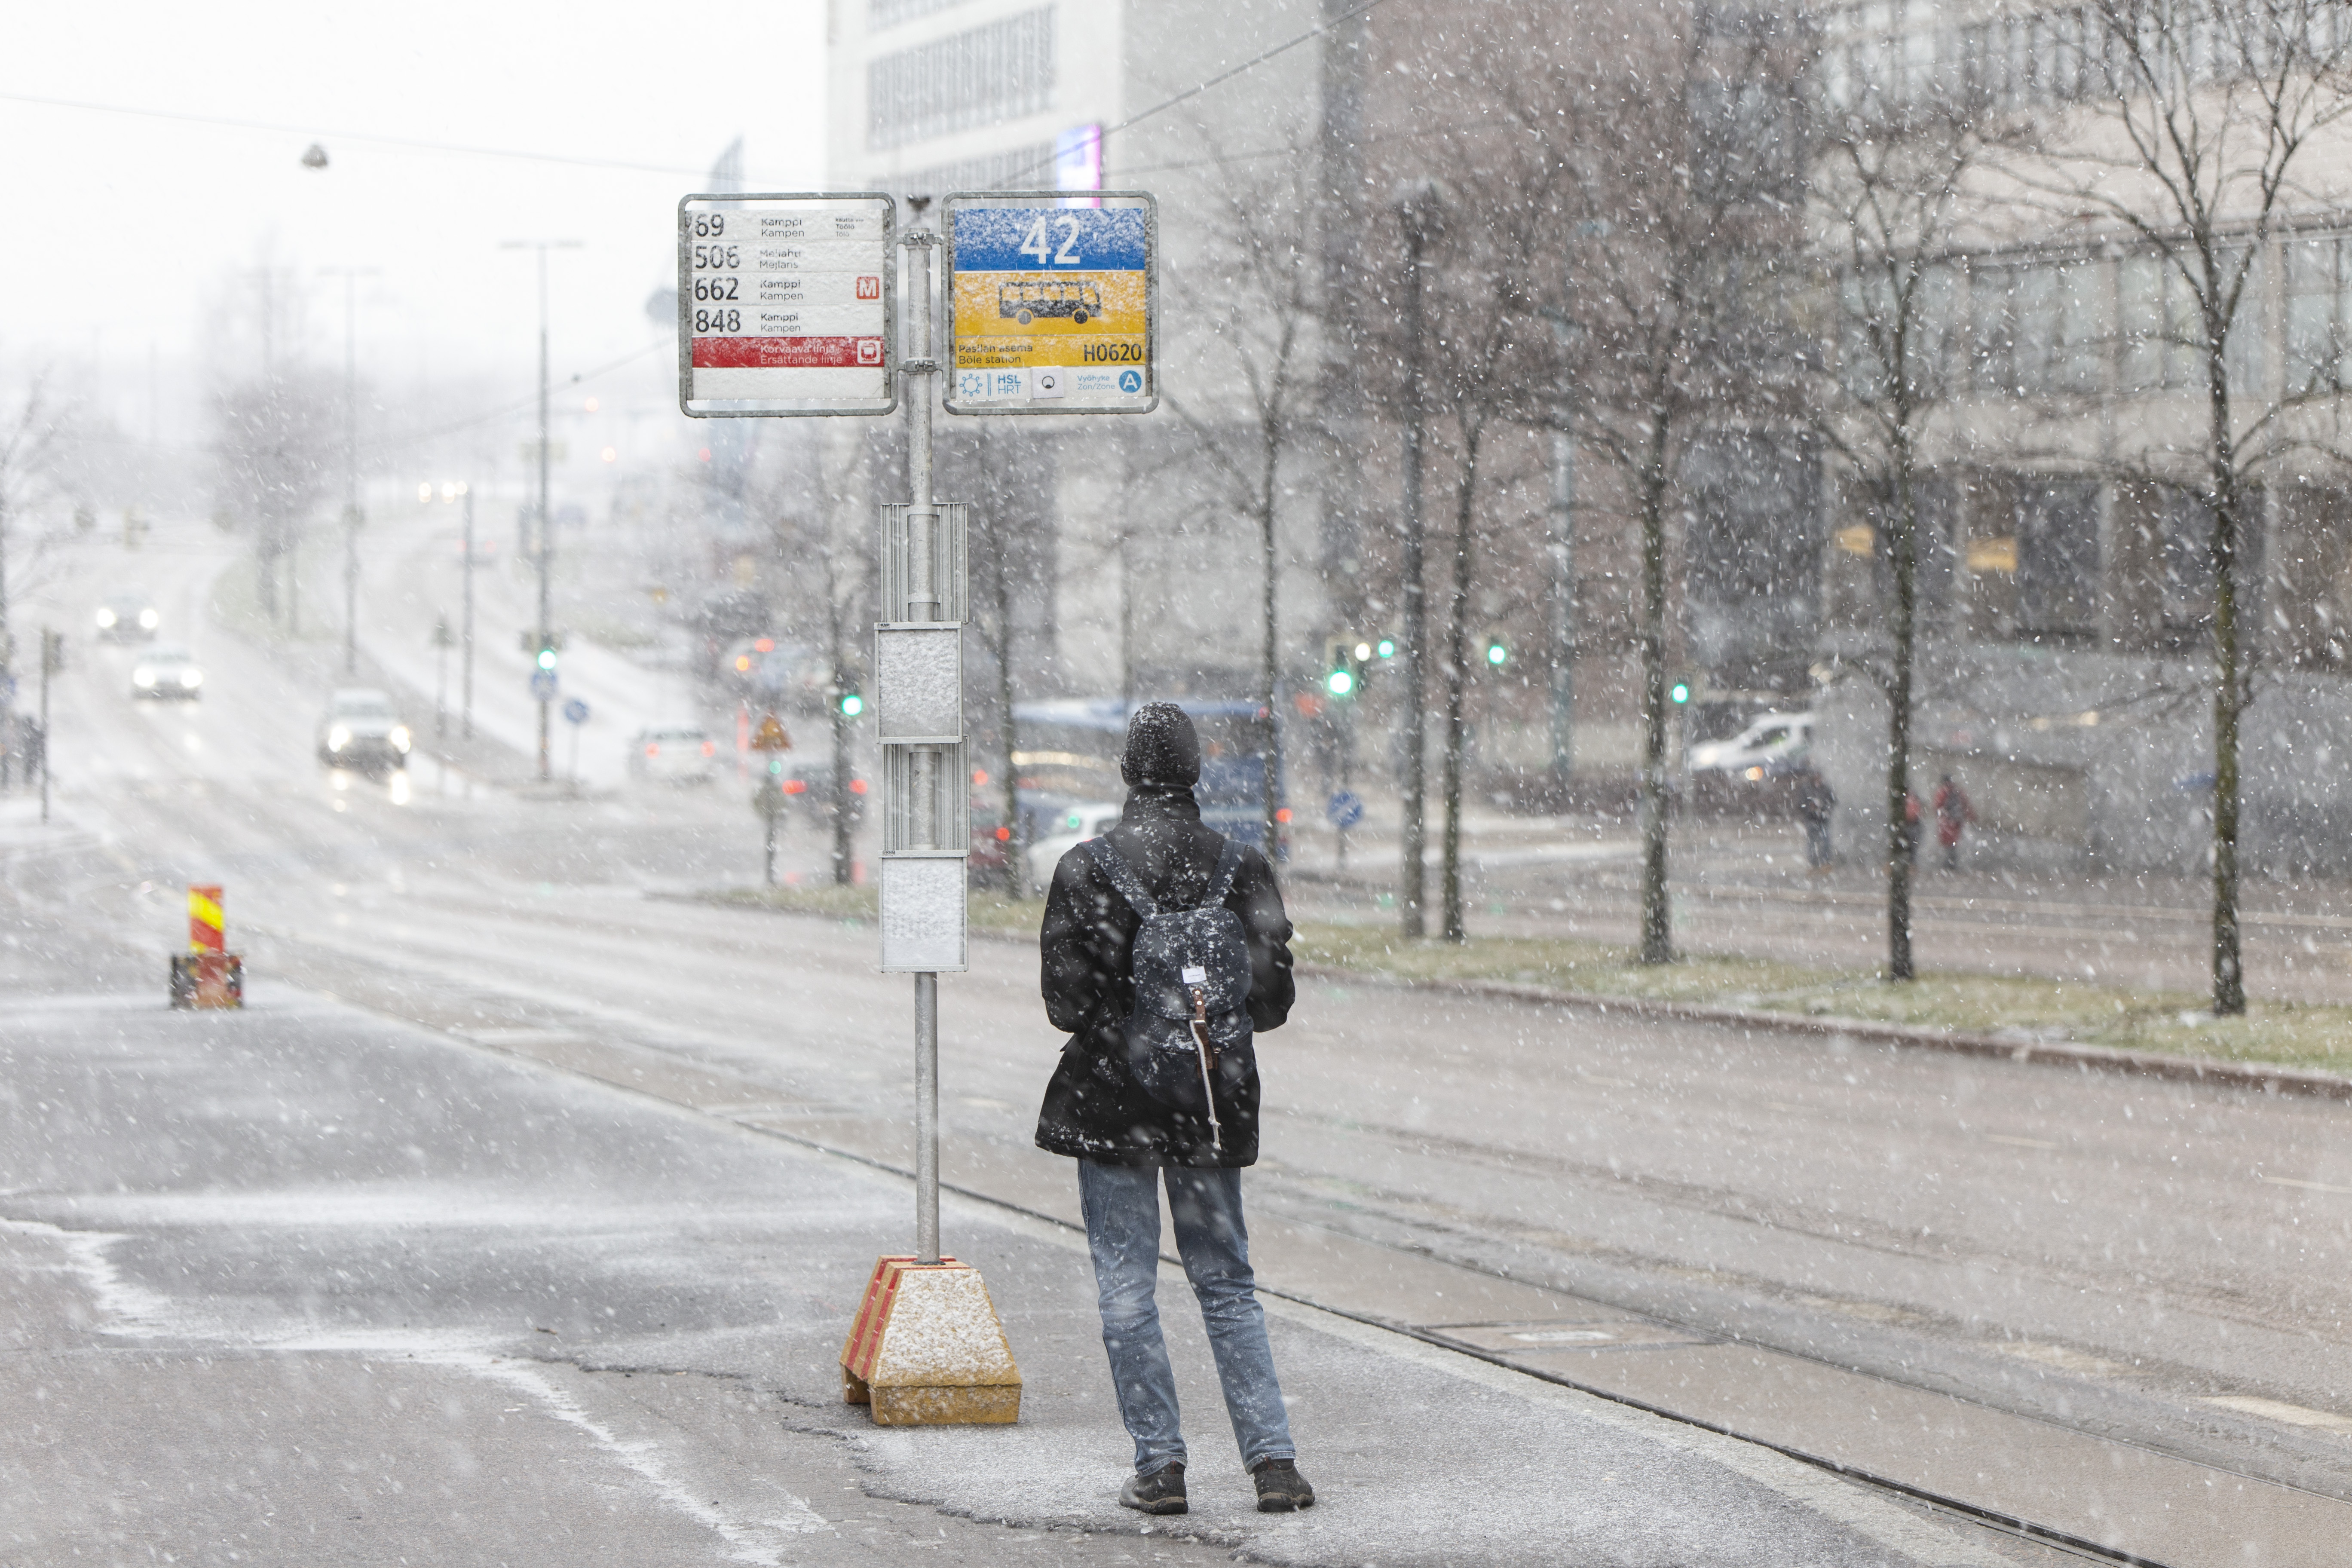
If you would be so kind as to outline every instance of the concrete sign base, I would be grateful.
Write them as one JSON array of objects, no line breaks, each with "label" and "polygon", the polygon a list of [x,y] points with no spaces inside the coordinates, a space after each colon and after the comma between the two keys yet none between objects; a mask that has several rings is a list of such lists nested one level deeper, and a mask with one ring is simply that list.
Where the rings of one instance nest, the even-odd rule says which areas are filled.
[{"label": "concrete sign base", "polygon": [[908,1255],[878,1258],[841,1357],[845,1403],[868,1405],[876,1425],[1009,1424],[1017,1420],[1022,1383],[992,1302],[978,1272],[950,1258],[923,1265]]}]

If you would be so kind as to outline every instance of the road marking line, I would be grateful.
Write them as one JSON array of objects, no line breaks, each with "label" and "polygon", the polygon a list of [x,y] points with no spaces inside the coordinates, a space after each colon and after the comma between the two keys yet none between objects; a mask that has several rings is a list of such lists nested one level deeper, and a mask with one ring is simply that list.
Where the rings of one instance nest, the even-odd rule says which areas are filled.
[{"label": "road marking line", "polygon": [[2279,1177],[2257,1173],[2257,1180],[2267,1184],[2342,1195],[2352,1195],[2352,1187],[2292,1178]]},{"label": "road marking line", "polygon": [[2200,1403],[2289,1425],[2316,1428],[2345,1434],[2352,1434],[2352,1417],[2254,1396],[2212,1396],[2200,1399]]},{"label": "road marking line", "polygon": [[1989,1142],[2005,1145],[2045,1151],[2058,1151],[2063,1146],[2057,1142],[2012,1135],[1989,1133],[1984,1135]]}]

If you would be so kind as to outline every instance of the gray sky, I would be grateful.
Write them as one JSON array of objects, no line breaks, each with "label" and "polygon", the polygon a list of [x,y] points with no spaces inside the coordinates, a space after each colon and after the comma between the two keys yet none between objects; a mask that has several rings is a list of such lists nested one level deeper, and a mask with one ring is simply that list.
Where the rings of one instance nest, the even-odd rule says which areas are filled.
[{"label": "gray sky", "polygon": [[[217,7],[139,0],[97,6],[10,0],[0,77],[0,374],[44,361],[79,384],[94,355],[113,387],[143,375],[151,342],[175,382],[206,340],[201,315],[266,254],[318,283],[310,349],[341,361],[341,285],[315,278],[323,267],[379,268],[358,286],[362,368],[387,387],[485,374],[527,381],[535,368],[536,297],[532,258],[499,242],[546,236],[586,242],[551,260],[551,294],[558,374],[626,354],[655,337],[643,303],[675,270],[672,208],[730,140],[744,135],[754,188],[804,188],[823,177],[824,0],[684,8],[408,0],[398,5],[237,0]],[[638,166],[588,166],[356,140],[360,134]],[[28,103],[26,97],[285,127],[259,130]],[[299,154],[315,139],[331,157],[326,171],[303,169]]]}]

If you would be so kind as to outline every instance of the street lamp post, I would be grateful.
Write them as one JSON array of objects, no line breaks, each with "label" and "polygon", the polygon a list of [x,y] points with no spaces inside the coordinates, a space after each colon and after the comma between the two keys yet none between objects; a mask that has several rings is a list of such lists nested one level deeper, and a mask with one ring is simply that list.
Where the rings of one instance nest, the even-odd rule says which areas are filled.
[{"label": "street lamp post", "polygon": [[475,531],[473,493],[469,484],[460,483],[458,488],[463,502],[463,557],[462,561],[463,603],[461,632],[461,737],[470,741],[473,689]]},{"label": "street lamp post", "polygon": [[[553,541],[550,506],[551,412],[550,407],[547,251],[582,247],[581,240],[541,240],[506,241],[503,249],[533,249],[538,253],[539,330],[539,437],[537,447],[539,486],[535,549],[538,583],[536,622],[532,641],[541,654],[554,647],[550,607],[550,577]],[[543,783],[551,781],[551,696],[542,695],[538,698],[537,752],[539,779]]]},{"label": "street lamp post", "polygon": [[345,433],[346,499],[341,519],[344,531],[345,644],[344,667],[346,675],[356,672],[356,591],[359,571],[355,541],[363,518],[359,503],[357,477],[355,314],[355,283],[358,277],[377,275],[378,268],[345,267],[322,268],[328,274],[341,276],[345,283],[346,346]]}]

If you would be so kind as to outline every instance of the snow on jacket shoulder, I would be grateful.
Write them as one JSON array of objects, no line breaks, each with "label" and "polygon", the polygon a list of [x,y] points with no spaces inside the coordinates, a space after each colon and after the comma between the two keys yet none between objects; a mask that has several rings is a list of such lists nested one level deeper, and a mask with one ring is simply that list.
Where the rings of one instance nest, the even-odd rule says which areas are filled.
[{"label": "snow on jacket shoulder", "polygon": [[[1140,919],[1080,845],[1065,855],[1055,868],[1041,932],[1041,988],[1051,1024],[1070,1036],[1044,1097],[1035,1141],[1045,1151],[1118,1165],[1247,1166],[1257,1158],[1259,1085],[1254,1059],[1230,1097],[1220,1091],[1216,1108],[1223,1131],[1223,1156],[1212,1147],[1207,1120],[1158,1102],[1135,1084],[1125,1064],[1122,1028],[1132,1006],[1131,947]],[[1163,908],[1191,907],[1205,894],[1222,847],[1223,837],[1202,824],[1190,789],[1140,788],[1129,794],[1119,825],[1107,836]],[[1295,998],[1288,922],[1272,869],[1258,851],[1246,848],[1224,906],[1241,919],[1253,968],[1247,1011],[1258,1033],[1281,1026]]]}]

